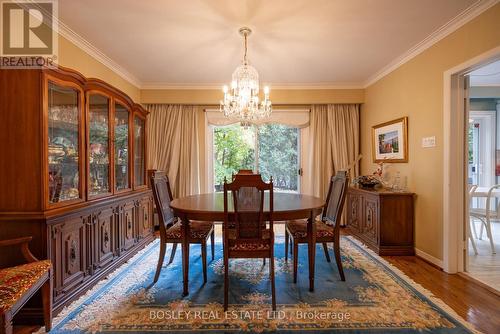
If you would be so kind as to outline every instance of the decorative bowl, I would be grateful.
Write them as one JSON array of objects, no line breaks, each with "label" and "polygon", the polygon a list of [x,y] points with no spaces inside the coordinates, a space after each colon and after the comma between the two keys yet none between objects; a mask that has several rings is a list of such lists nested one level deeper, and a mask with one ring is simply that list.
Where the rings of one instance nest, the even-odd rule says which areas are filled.
[{"label": "decorative bowl", "polygon": [[377,185],[380,184],[380,181],[371,176],[360,176],[354,181],[357,182],[361,187],[366,188],[373,188]]}]

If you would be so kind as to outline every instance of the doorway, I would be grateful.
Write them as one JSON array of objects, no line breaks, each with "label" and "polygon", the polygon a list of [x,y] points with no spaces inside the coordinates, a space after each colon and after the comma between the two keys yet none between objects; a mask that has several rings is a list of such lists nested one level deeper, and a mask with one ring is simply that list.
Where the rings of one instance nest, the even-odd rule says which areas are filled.
[{"label": "doorway", "polygon": [[497,152],[500,152],[500,138],[497,139],[500,126],[497,121],[500,116],[500,60],[480,67],[467,74],[468,103],[464,104],[468,107],[468,127],[466,127],[467,149],[466,160],[468,161],[467,178],[469,193],[469,206],[465,208],[469,215],[465,217],[467,239],[464,266],[464,272],[476,280],[500,292],[500,255],[496,255],[500,245],[500,186],[499,182],[500,170],[500,160],[497,165]]},{"label": "doorway", "polygon": [[[469,191],[473,182],[494,185],[499,182],[496,165],[496,147],[500,147],[497,136],[492,140],[493,136],[487,129],[493,123],[496,132],[497,124],[500,117],[495,116],[494,124],[490,115],[475,115],[473,111],[485,111],[478,109],[474,102],[474,98],[478,97],[475,83],[469,86],[469,79],[475,80],[469,74],[485,66],[500,60],[500,46],[499,46],[448,70],[444,72],[443,131],[444,139],[443,160],[443,221],[444,225],[443,238],[443,270],[449,273],[463,273],[469,276],[468,269],[469,252],[471,247],[470,236],[474,231],[470,223],[470,211]],[[480,145],[490,142],[490,150]],[[494,145],[494,154],[487,154]],[[496,209],[496,203],[492,202],[491,207]],[[479,234],[479,222],[476,226]],[[483,239],[488,240],[483,233]],[[492,160],[494,166],[490,168]],[[482,199],[483,205],[486,199]]]}]

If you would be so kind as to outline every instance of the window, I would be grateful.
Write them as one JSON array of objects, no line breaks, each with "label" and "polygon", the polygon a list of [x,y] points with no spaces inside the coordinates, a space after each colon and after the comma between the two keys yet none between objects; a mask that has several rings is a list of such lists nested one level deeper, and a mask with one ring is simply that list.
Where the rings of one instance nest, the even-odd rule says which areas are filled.
[{"label": "window", "polygon": [[299,192],[299,152],[300,132],[298,128],[277,124],[244,127],[239,124],[234,125],[213,127],[213,169],[213,182],[215,190],[220,192],[223,188],[224,178],[230,180],[232,175],[241,169],[251,169],[262,174],[263,179],[268,181],[272,175],[276,191]]}]

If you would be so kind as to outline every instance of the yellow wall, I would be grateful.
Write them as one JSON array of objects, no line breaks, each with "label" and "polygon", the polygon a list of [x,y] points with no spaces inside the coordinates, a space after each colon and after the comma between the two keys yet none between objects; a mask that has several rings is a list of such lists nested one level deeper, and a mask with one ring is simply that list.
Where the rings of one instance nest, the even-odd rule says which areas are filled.
[{"label": "yellow wall", "polygon": [[[272,89],[270,95],[273,104],[306,104],[341,103],[362,103],[364,100],[364,89]],[[203,105],[218,104],[221,99],[223,94],[221,89],[145,89],[141,91],[141,102],[145,104],[154,103],[187,104]]]},{"label": "yellow wall", "polygon": [[[439,259],[443,259],[443,203],[442,199],[443,175],[443,72],[495,47],[500,45],[500,4],[497,4],[479,16],[400,67],[367,88],[365,92],[365,104],[362,109],[361,118],[361,129],[362,173],[370,173],[376,168],[371,159],[371,126],[404,116],[409,116],[409,163],[388,165],[389,172],[400,171],[403,179],[407,176],[409,189],[417,194],[416,205],[416,247],[430,255]],[[421,138],[427,136],[436,136],[436,148],[421,148]]]},{"label": "yellow wall", "polygon": [[59,36],[59,55],[58,64],[65,67],[78,71],[88,78],[95,78],[100,79],[123,91],[125,93],[131,97],[134,102],[139,103],[140,101],[140,92],[139,88],[135,86],[128,81],[117,74],[112,70],[75,45],[64,37]]}]

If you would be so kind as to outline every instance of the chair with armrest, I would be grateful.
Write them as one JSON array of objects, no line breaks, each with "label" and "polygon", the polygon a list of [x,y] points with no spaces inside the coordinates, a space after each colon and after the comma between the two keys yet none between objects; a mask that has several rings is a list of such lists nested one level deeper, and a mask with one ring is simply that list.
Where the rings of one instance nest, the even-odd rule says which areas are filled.
[{"label": "chair with armrest", "polygon": [[[342,265],[340,253],[340,224],[342,211],[347,192],[348,183],[348,176],[346,171],[339,171],[335,176],[331,178],[325,206],[320,221],[315,221],[316,227],[316,242],[322,244],[327,261],[330,262],[330,257],[328,252],[327,243],[332,242],[336,261],[341,280],[345,282],[345,277]],[[297,282],[298,254],[298,245],[304,243],[308,243],[307,228],[308,221],[304,220],[295,220],[286,222],[285,229],[285,260],[288,259],[289,238],[293,246],[293,251],[294,283]]]},{"label": "chair with armrest", "polygon": [[[175,255],[177,244],[182,242],[182,232],[181,223],[175,215],[170,207],[170,203],[173,199],[169,180],[165,173],[160,171],[154,171],[151,176],[151,185],[159,220],[160,240],[160,253],[154,280],[155,284],[158,280],[162,267],[166,251],[166,243],[173,243],[169,264],[172,262]],[[212,261],[214,258],[214,226],[213,222],[191,221],[189,244],[200,244],[203,264],[203,274],[204,282],[207,283],[207,241],[210,236],[211,240]]]},{"label": "chair with armrest", "polygon": [[4,268],[0,269],[0,334],[4,333],[8,334],[12,333],[12,320],[15,315],[37,291],[41,290],[43,306],[44,323],[46,332],[51,331],[52,317],[52,266],[50,260],[45,260],[39,261],[30,251],[28,245],[33,237],[23,237],[18,239],[4,240],[0,240],[0,249],[4,247],[20,246],[22,254],[27,263],[12,267]]},{"label": "chair with armrest", "polygon": [[[272,294],[272,309],[276,310],[275,286],[274,271],[274,243],[273,220],[273,186],[272,179],[269,184],[263,181],[260,174],[237,174],[232,183],[224,182],[224,223],[223,227],[224,257],[224,310],[228,309],[229,277],[229,258],[270,258],[270,274]],[[269,223],[269,228],[266,226],[264,216],[265,192],[269,191],[269,216],[266,218]],[[229,214],[229,194],[231,194],[234,213]]]}]

